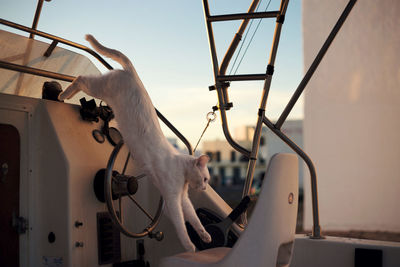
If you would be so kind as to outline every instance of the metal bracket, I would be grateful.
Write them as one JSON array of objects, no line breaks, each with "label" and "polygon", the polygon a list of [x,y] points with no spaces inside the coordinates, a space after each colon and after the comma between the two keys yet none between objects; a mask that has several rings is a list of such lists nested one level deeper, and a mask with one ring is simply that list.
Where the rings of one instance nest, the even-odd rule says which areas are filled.
[{"label": "metal bracket", "polygon": [[230,87],[230,83],[229,82],[221,81],[223,82],[218,82],[214,85],[209,86],[209,91],[212,91],[217,89],[217,87],[220,88],[226,88]]},{"label": "metal bracket", "polygon": [[226,103],[224,106],[224,109],[227,110],[231,109],[233,107],[233,103],[232,102],[228,102],[230,103]]},{"label": "metal bracket", "polygon": [[53,40],[53,41],[45,52],[44,55],[46,57],[50,57],[50,56],[55,48],[57,46],[58,42],[57,40]]}]

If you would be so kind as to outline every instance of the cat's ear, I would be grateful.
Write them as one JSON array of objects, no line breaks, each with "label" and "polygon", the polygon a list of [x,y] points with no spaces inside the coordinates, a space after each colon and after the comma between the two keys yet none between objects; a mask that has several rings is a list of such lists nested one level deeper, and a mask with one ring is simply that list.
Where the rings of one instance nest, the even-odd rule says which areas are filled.
[{"label": "cat's ear", "polygon": [[197,158],[196,157],[195,163],[196,161],[196,166],[198,166],[200,168],[205,168],[207,164],[210,159],[207,155],[202,155]]}]

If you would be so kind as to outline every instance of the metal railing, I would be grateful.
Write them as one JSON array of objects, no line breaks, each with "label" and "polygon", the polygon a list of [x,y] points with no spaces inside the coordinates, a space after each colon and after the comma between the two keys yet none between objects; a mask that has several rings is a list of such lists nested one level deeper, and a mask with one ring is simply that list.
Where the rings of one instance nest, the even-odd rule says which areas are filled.
[{"label": "metal railing", "polygon": [[4,19],[0,19],[0,24],[2,24],[10,27],[16,29],[27,32],[31,34],[37,35],[42,37],[48,39],[52,40],[54,42],[58,42],[84,51],[88,53],[94,57],[108,69],[111,70],[113,69],[111,65],[110,65],[97,53],[88,47],[71,41],[67,40],[63,38],[30,28]]},{"label": "metal railing", "polygon": [[[311,238],[317,239],[322,238],[319,220],[318,195],[317,188],[317,176],[313,162],[307,154],[288,137],[280,129],[317,68],[323,57],[355,4],[357,0],[349,0],[347,5],[312,64],[276,123],[274,125],[265,115],[265,110],[273,72],[275,58],[279,41],[281,29],[289,0],[281,0],[280,11],[264,12],[253,12],[259,1],[260,0],[253,0],[253,1],[247,13],[213,16],[210,15],[208,4],[208,0],[203,0],[204,10],[211,54],[214,73],[215,86],[213,86],[217,91],[222,123],[223,131],[227,140],[233,148],[249,158],[249,162],[243,196],[248,195],[250,191],[260,143],[262,125],[265,125],[284,142],[296,152],[306,163],[310,172],[313,216],[313,230]],[[271,52],[267,70],[265,74],[255,74],[225,75],[229,62],[237,47],[243,33],[247,25],[249,19],[277,17]],[[244,81],[246,80],[264,80],[263,92],[258,114],[258,118],[253,139],[252,147],[250,151],[238,145],[231,137],[229,130],[226,112],[232,105],[229,100],[227,88],[229,87],[228,81]],[[234,19],[242,19],[243,21],[239,29],[226,53],[220,68],[219,69],[211,21],[233,20]],[[246,218],[244,217],[242,222],[246,223]]]},{"label": "metal railing", "polygon": [[[209,41],[214,73],[215,87],[217,92],[223,131],[228,142],[234,149],[241,153],[249,159],[249,163],[247,171],[245,183],[242,197],[249,195],[253,179],[254,173],[261,137],[261,132],[267,99],[271,83],[275,59],[279,42],[281,30],[289,0],[282,0],[279,11],[267,12],[254,12],[255,8],[259,4],[259,0],[253,0],[248,10],[248,14],[237,14],[221,16],[211,16],[209,11],[208,0],[203,0],[203,3]],[[225,73],[231,59],[238,45],[250,19],[263,18],[276,18],[276,24],[268,66],[265,74],[233,75],[226,76]],[[229,101],[228,91],[229,83],[226,81],[237,81],[240,80],[264,80],[264,84],[262,98],[259,109],[259,114],[253,138],[251,151],[242,147],[234,141],[230,134],[228,124],[226,112],[232,105]],[[243,20],[227,51],[220,68],[218,65],[216,50],[213,33],[212,22],[214,17],[230,19],[234,18]],[[242,218],[243,225],[247,223],[247,218],[245,214]]]},{"label": "metal railing", "polygon": [[[83,45],[40,31],[9,21],[0,18],[0,24],[8,26],[12,28],[27,32],[34,36],[37,35],[53,41],[49,48],[54,49],[58,42],[84,51],[88,53],[94,57],[106,67],[107,69],[112,70],[112,66],[107,63],[100,55],[91,49]],[[15,64],[8,62],[0,60],[0,68],[2,68],[25,73],[59,80],[71,82],[76,78],[73,76],[67,75],[30,67],[22,65]],[[192,146],[188,140],[175,128],[171,122],[170,122],[155,108],[157,115],[162,122],[184,143],[188,150],[189,154],[193,155],[193,151]],[[52,53],[48,49],[45,54],[49,55]]]}]

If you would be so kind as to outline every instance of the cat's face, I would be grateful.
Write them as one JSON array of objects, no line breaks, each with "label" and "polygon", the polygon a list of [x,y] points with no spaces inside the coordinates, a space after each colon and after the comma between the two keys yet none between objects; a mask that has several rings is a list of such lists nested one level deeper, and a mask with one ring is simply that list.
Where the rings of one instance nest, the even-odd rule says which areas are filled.
[{"label": "cat's face", "polygon": [[190,171],[188,179],[190,187],[197,190],[205,190],[208,183],[210,179],[210,175],[207,166],[207,162],[209,161],[209,157],[207,155],[203,155],[195,159],[194,164],[192,171]]}]

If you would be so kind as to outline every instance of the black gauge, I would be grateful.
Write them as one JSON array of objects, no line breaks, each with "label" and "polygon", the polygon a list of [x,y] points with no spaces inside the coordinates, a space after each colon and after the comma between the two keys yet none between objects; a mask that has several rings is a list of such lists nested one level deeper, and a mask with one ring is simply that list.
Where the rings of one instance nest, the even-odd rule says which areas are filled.
[{"label": "black gauge", "polygon": [[119,130],[114,127],[109,127],[111,128],[108,128],[107,138],[110,143],[114,146],[115,146],[122,140],[122,136],[119,131]]},{"label": "black gauge", "polygon": [[97,130],[93,130],[92,132],[92,135],[97,142],[100,143],[104,143],[105,139],[104,135],[101,131],[96,129]]}]

